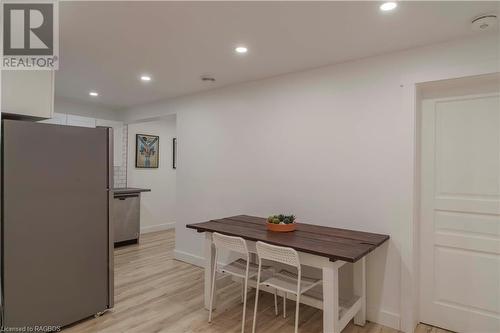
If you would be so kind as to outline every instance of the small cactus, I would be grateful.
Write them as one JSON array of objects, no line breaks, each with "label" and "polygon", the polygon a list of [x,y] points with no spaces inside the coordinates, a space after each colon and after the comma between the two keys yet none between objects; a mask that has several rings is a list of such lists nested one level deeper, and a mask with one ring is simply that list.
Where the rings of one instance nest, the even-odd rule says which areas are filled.
[{"label": "small cactus", "polygon": [[293,215],[288,215],[281,214],[277,215],[272,215],[267,218],[267,222],[269,223],[278,224],[290,224],[295,223],[296,217],[292,214]]}]

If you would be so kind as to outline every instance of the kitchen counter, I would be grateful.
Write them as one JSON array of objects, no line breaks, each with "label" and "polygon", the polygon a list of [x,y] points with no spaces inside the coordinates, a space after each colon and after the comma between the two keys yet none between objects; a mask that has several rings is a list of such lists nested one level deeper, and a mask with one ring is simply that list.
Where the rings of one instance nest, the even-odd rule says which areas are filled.
[{"label": "kitchen counter", "polygon": [[125,188],[113,188],[112,191],[113,193],[118,195],[123,194],[128,194],[144,192],[150,192],[151,190],[152,189],[138,188],[131,188],[127,187]]}]

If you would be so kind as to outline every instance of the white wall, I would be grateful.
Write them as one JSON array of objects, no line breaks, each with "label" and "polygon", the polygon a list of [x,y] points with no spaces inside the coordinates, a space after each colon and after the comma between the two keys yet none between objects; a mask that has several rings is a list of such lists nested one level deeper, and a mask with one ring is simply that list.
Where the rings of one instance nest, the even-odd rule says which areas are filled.
[{"label": "white wall", "polygon": [[[198,262],[202,261],[203,235],[184,228],[185,224],[241,213],[266,216],[272,213],[289,212],[298,216],[299,221],[390,234],[391,242],[369,255],[368,262],[368,320],[409,331],[414,322],[407,317],[412,309],[406,296],[409,292],[408,280],[416,278],[413,274],[414,264],[410,257],[413,246],[415,127],[414,83],[498,71],[498,39],[493,35],[471,39],[451,42],[237,85],[128,110],[125,115],[128,120],[177,113],[178,160],[177,178],[176,257]],[[405,322],[400,321],[405,313]]]},{"label": "white wall", "polygon": [[[170,116],[162,119],[145,122],[128,124],[128,158],[127,181],[129,187],[150,188],[151,192],[141,193],[141,233],[173,228],[175,224],[176,171],[172,167],[172,140],[176,135],[176,116]],[[159,146],[159,167],[156,169],[143,169],[135,167],[135,156],[136,134],[144,134],[157,135],[160,137]]]}]

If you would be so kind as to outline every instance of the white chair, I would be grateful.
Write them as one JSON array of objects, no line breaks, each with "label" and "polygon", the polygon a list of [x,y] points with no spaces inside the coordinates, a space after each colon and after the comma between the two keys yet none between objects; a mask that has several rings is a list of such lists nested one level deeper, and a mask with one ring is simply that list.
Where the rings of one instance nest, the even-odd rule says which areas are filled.
[{"label": "white chair", "polygon": [[[297,333],[298,327],[300,296],[304,293],[322,282],[321,279],[306,278],[302,277],[300,261],[297,251],[292,248],[276,246],[259,241],[257,241],[256,246],[259,262],[257,278],[255,306],[252,332],[255,333],[259,291],[259,286],[264,285],[284,292],[283,302],[284,318],[286,309],[286,298],[288,292],[296,295],[295,331]],[[267,279],[261,282],[261,267],[263,259],[281,263],[287,265],[297,267],[297,274],[283,270]]]},{"label": "white chair", "polygon": [[[213,271],[211,291],[209,313],[209,317],[208,321],[211,322],[212,318],[213,303],[216,285],[216,273],[227,274],[240,278],[244,280],[242,292],[243,305],[242,324],[241,332],[244,333],[246,307],[248,284],[248,279],[256,276],[258,272],[260,273],[259,267],[255,264],[250,262],[250,254],[248,250],[246,241],[240,237],[236,237],[228,236],[214,232],[212,236],[215,247],[215,257]],[[224,249],[244,255],[245,259],[241,258],[221,267],[218,267],[218,261],[219,249]],[[275,291],[275,312],[277,315],[277,295]],[[273,271],[272,268],[265,267],[264,270],[269,271]]]}]

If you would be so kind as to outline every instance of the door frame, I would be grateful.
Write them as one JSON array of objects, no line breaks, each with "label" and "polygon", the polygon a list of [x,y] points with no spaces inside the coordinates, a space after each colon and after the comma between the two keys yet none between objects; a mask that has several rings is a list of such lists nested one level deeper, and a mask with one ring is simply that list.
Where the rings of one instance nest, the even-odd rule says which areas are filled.
[{"label": "door frame", "polygon": [[[409,151],[410,155],[409,176],[408,182],[409,190],[409,196],[406,208],[409,214],[407,223],[402,223],[399,236],[399,241],[393,240],[400,251],[401,259],[401,269],[400,274],[401,278],[400,291],[400,330],[406,333],[413,333],[420,320],[419,306],[420,282],[420,201],[421,194],[420,187],[421,160],[420,153],[421,127],[421,88],[427,84],[439,81],[461,79],[487,75],[500,75],[498,64],[493,63],[489,66],[485,66],[478,72],[477,65],[469,64],[460,68],[454,68],[447,72],[439,73],[430,78],[412,77],[403,78],[400,86],[402,90],[401,106],[403,110],[409,110],[409,120],[411,124],[409,136],[411,136]],[[487,71],[486,67],[493,69]]]}]

